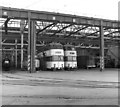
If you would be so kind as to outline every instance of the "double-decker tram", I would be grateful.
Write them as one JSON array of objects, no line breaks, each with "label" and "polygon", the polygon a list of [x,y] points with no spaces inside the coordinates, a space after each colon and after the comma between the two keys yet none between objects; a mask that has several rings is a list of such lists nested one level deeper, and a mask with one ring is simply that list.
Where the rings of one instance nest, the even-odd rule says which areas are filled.
[{"label": "double-decker tram", "polygon": [[66,70],[75,69],[77,68],[77,53],[75,47],[75,46],[67,44],[68,45],[64,45],[64,62],[65,68]]},{"label": "double-decker tram", "polygon": [[39,53],[40,63],[40,68],[43,70],[57,70],[64,69],[64,54],[63,45],[59,43],[51,43],[45,46],[43,51]]}]

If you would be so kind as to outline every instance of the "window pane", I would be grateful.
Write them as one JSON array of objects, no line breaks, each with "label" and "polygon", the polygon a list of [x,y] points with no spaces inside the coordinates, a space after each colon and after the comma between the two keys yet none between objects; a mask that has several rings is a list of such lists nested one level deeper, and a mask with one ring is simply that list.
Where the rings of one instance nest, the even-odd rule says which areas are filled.
[{"label": "window pane", "polygon": [[63,61],[63,59],[64,61],[63,56],[52,56],[52,60],[55,61]]},{"label": "window pane", "polygon": [[57,61],[58,60],[58,56],[53,56],[52,59],[53,61]]},{"label": "window pane", "polygon": [[72,61],[72,56],[68,56],[68,61]]},{"label": "window pane", "polygon": [[76,56],[73,56],[73,61],[76,61]]},{"label": "window pane", "polygon": [[63,56],[59,56],[59,61],[63,61]]}]

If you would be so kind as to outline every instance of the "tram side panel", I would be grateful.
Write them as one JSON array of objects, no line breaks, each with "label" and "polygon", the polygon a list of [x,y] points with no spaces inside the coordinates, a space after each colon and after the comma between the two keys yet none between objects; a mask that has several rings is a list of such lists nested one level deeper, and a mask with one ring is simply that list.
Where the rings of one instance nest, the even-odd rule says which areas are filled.
[{"label": "tram side panel", "polygon": [[77,69],[77,52],[74,50],[65,50],[65,55],[64,62],[65,60],[64,64],[65,62],[65,67],[66,71],[68,69]]},{"label": "tram side panel", "polygon": [[46,53],[46,60],[47,58],[46,63],[47,69],[51,69],[51,70],[55,69],[59,69],[59,70],[64,68],[64,63],[63,56],[64,58],[64,53],[63,49],[49,49],[51,50],[47,50]]},{"label": "tram side panel", "polygon": [[40,60],[40,66],[41,70],[52,70],[63,69],[64,67],[64,63],[63,56],[64,58],[64,53],[63,49],[51,49],[47,50],[41,53],[44,55],[41,55]]}]

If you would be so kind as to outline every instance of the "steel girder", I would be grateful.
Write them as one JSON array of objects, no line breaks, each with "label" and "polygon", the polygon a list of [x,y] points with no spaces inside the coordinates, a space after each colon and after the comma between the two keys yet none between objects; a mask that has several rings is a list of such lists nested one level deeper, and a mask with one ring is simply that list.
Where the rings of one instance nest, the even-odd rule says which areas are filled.
[{"label": "steel girder", "polygon": [[7,18],[4,24],[5,28],[5,33],[7,34],[8,27],[8,23],[10,20],[10,18]]},{"label": "steel girder", "polygon": [[[70,36],[72,35],[73,36],[77,34],[77,35],[81,35],[81,34],[86,36],[87,37],[93,36],[95,37],[99,37],[99,30],[95,28],[97,27],[91,27],[91,28],[88,26],[82,25],[81,26],[79,25],[70,26],[69,31],[67,29],[66,31],[67,27],[68,26],[64,27],[63,28],[62,24],[58,23],[54,24],[56,23],[45,22],[41,22],[41,23],[46,23],[46,25],[43,29],[43,25],[41,24],[37,30],[38,31],[45,34],[48,32],[52,33],[51,34],[51,35],[59,33],[60,34],[64,34],[62,35],[68,36],[66,35]],[[116,32],[119,30],[115,29],[112,29],[104,28],[104,30],[105,34],[104,32],[105,37],[108,36],[110,37],[110,35],[113,40],[114,38],[115,37],[115,40],[117,36],[115,36],[113,35],[117,34],[119,38],[119,32]],[[11,30],[16,31],[20,31],[19,24],[21,22],[16,22],[15,24],[15,21],[10,21],[12,22],[8,23],[8,30],[13,31]],[[29,29],[25,28],[25,32],[26,31]],[[82,30],[82,26],[83,26],[84,26],[83,29]],[[14,27],[14,26],[18,26],[19,27]],[[108,32],[107,36],[106,33],[106,32]],[[4,28],[5,27],[1,28],[4,29]],[[64,28],[64,31],[61,31],[63,30]],[[85,30],[84,27],[86,28]],[[61,29],[61,30],[57,30],[60,29]],[[77,36],[80,37],[82,36]],[[59,24],[59,27],[58,25]],[[52,26],[53,25],[55,26]],[[114,33],[111,33],[112,32]]]},{"label": "steel girder", "polygon": [[[90,37],[91,35],[97,38],[99,37],[99,30],[95,30],[96,27],[100,28],[99,27],[102,19],[103,25],[103,29],[119,29],[120,27],[120,22],[116,21],[109,20],[103,19],[92,18],[86,17],[76,16],[72,15],[60,14],[49,12],[32,11],[30,10],[18,9],[12,8],[2,7],[2,17],[5,18],[12,19],[16,19],[20,20],[23,19],[28,20],[29,16],[28,14],[30,13],[31,20],[41,21],[41,23],[45,23],[46,25],[48,25],[43,28],[39,27],[39,29],[37,29],[37,35],[40,32],[46,34],[47,31],[48,33],[48,30],[55,32],[53,33],[50,32],[52,36],[58,33],[61,35],[64,35],[65,37],[69,36],[68,37],[72,35],[73,37],[75,34],[79,35],[83,35],[84,38],[85,37],[87,37],[92,38]],[[61,29],[59,29],[59,27],[57,25],[59,24],[63,25],[61,23],[65,24],[69,24],[67,28],[67,26],[62,27],[61,25]],[[88,29],[82,29],[79,28],[80,25],[85,26],[85,28],[88,26]],[[71,24],[77,27],[76,28],[72,26],[71,25],[71,30],[66,30],[68,28],[70,24]],[[93,30],[94,28],[94,32],[91,32],[90,28],[89,28],[90,26]],[[55,24],[56,22],[56,26],[53,26],[55,27],[51,28],[50,27]],[[55,28],[57,28],[56,32],[53,28],[57,27]],[[105,36],[110,36],[112,33],[109,34]],[[82,36],[77,36],[77,38],[80,37],[82,37]],[[65,30],[66,31],[60,32],[63,30]],[[113,38],[115,36],[112,36],[112,40]],[[114,34],[117,32],[113,32]],[[16,27],[14,30],[17,29]],[[41,25],[42,27],[43,25],[43,24]],[[8,28],[11,29],[11,27]],[[48,24],[51,23],[53,24]],[[19,31],[19,26],[18,29]]]},{"label": "steel girder", "polygon": [[[101,19],[85,17],[78,16],[72,15],[61,14],[49,12],[44,12],[27,10],[11,8],[2,7],[2,18],[7,18],[6,22],[5,23],[5,30],[6,34],[7,32],[8,23],[9,19],[28,20],[28,29],[26,29],[26,32],[28,32],[28,55],[31,54],[31,68],[30,72],[35,71],[34,60],[35,52],[36,46],[35,48],[36,40],[36,31],[37,31],[37,35],[38,41],[44,42],[42,43],[54,42],[69,43],[67,42],[71,43],[72,41],[73,45],[76,45],[81,44],[85,46],[93,46],[97,45],[100,46],[101,66],[102,71],[104,68],[104,46],[109,42],[114,41],[115,43],[119,41],[119,38],[120,36],[118,31],[116,36],[112,34],[116,34],[116,29],[119,30],[120,28],[120,22],[116,21]],[[43,28],[43,24],[39,25],[37,30],[36,30],[35,21],[40,21],[46,25]],[[19,28],[19,27],[16,28],[18,29],[16,32],[14,29],[14,33],[19,32]],[[109,36],[111,37],[110,40],[109,40],[104,37],[108,37]],[[34,53],[31,52],[35,51],[34,52]],[[2,31],[3,33],[3,28]],[[91,36],[92,33],[92,38]],[[55,36],[58,35],[57,37]],[[43,41],[42,39],[43,36]],[[115,41],[114,39],[115,36]]]},{"label": "steel girder", "polygon": [[[99,46],[99,39],[95,39],[85,38],[87,39],[81,38],[76,38],[72,37],[66,38],[63,37],[57,38],[54,36],[55,37],[50,37],[49,34],[45,34],[42,36],[39,34],[37,38],[37,41],[42,42],[43,42],[44,40],[45,44],[53,41],[54,39],[54,43],[56,41],[57,42],[58,41],[65,44],[66,42],[67,44],[67,41],[72,43],[76,45],[76,46],[85,42],[86,39],[86,43],[84,44],[88,44],[85,46],[88,46],[90,44],[94,45],[97,46],[95,45]],[[18,43],[22,42],[20,41],[21,37],[19,33],[21,32],[13,33],[12,32],[10,33],[9,31],[7,36],[4,31],[2,34],[2,38],[4,41],[7,37],[7,40],[10,40],[2,43],[8,43],[6,42],[11,43],[15,44],[12,42],[12,41],[16,39],[18,40]],[[106,40],[105,38],[105,46],[106,46],[111,44],[118,45],[119,42],[120,44],[120,41],[116,40]],[[26,33],[28,32],[24,33],[24,44],[26,44],[28,40],[28,35],[27,37],[28,33]],[[9,37],[11,38],[8,38]]]},{"label": "steel girder", "polygon": [[118,24],[118,21],[117,21],[102,19],[87,17],[73,15],[65,14],[58,13],[38,11],[28,10],[23,9],[11,8],[5,7],[1,7],[2,13],[2,18],[6,18],[19,19],[23,19],[27,20],[29,17],[28,13],[31,13],[31,20],[40,20],[55,22],[68,23],[72,24],[71,23],[83,25],[96,26],[101,26],[101,19],[103,22],[103,27],[116,28],[116,29],[120,28],[120,24]]},{"label": "steel girder", "polygon": [[39,30],[36,35],[37,35],[41,32],[45,30],[53,25],[57,24],[55,23],[51,23],[53,24],[50,24],[42,29]]}]

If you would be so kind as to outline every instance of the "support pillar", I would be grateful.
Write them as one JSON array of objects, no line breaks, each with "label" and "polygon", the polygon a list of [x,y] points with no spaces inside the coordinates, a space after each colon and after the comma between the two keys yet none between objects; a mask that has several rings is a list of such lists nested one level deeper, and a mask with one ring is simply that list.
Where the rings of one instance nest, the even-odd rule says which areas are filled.
[{"label": "support pillar", "polygon": [[35,66],[35,62],[36,48],[36,34],[35,21],[31,20],[30,19],[29,17],[28,22],[28,70],[31,74],[32,73],[36,72]]},{"label": "support pillar", "polygon": [[100,71],[103,71],[104,69],[104,36],[103,25],[103,21],[101,20],[100,33]]},{"label": "support pillar", "polygon": [[21,69],[23,69],[23,33],[21,33]]},{"label": "support pillar", "polygon": [[[2,73],[2,32],[0,32],[0,73]],[[1,16],[2,14],[2,7],[0,7],[0,17],[3,17]],[[0,94],[2,95],[2,90],[0,90]],[[0,101],[1,105],[2,103],[2,98]],[[2,82],[3,81],[0,82],[1,84]],[[2,89],[2,88],[1,87],[1,89]]]},{"label": "support pillar", "polygon": [[23,69],[23,43],[24,39],[23,41],[24,31],[25,21],[23,20],[21,20],[20,24],[21,36],[21,69]]},{"label": "support pillar", "polygon": [[17,69],[17,39],[15,39],[15,66]]},{"label": "support pillar", "polygon": [[30,26],[30,21],[31,23],[30,19],[31,13],[29,11],[28,16],[28,67],[27,67],[29,72],[31,72],[30,62],[31,62],[30,49],[30,41],[31,43],[30,38],[30,32],[31,34],[30,29],[31,31]]},{"label": "support pillar", "polygon": [[35,21],[31,21],[31,72],[36,72],[35,66],[35,62],[36,48],[36,34]]}]

